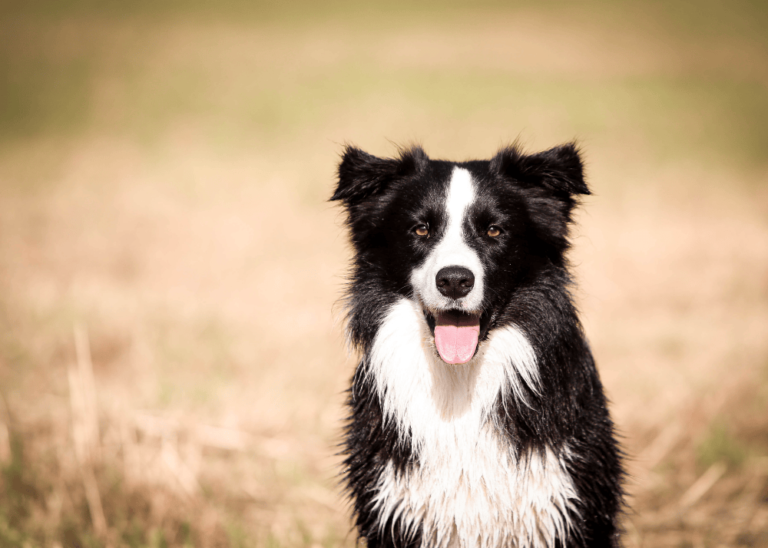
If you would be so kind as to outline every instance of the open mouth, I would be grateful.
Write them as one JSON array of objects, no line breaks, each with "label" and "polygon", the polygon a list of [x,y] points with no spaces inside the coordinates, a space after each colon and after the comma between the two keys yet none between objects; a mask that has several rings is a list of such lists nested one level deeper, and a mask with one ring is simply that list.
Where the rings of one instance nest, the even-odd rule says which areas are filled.
[{"label": "open mouth", "polygon": [[427,322],[434,336],[435,346],[441,359],[449,365],[463,364],[471,360],[476,353],[481,335],[487,329],[488,319],[485,315],[473,314],[455,310],[449,310],[433,313],[425,311]]}]

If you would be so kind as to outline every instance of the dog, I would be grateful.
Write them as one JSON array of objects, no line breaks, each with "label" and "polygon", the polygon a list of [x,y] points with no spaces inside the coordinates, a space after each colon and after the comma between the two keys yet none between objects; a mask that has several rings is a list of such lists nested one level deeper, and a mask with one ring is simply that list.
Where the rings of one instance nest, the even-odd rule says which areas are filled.
[{"label": "dog", "polygon": [[529,155],[516,146],[503,147],[491,160],[458,162],[431,160],[419,146],[400,150],[398,158],[380,158],[346,145],[338,169],[338,182],[331,200],[342,202],[354,254],[345,300],[348,340],[361,356],[348,397],[349,418],[344,430],[342,475],[359,537],[371,548],[617,547],[620,542],[619,518],[623,507],[621,455],[596,367],[572,300],[567,258],[569,226],[580,195],[589,195],[578,148],[572,143]]}]

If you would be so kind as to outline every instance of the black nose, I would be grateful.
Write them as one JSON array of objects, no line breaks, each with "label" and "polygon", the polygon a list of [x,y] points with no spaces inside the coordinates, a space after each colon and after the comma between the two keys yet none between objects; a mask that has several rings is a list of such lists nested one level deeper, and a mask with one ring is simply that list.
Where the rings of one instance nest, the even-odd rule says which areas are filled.
[{"label": "black nose", "polygon": [[456,266],[450,266],[441,269],[436,276],[436,284],[438,289],[442,295],[455,299],[466,296],[473,288],[475,279],[473,273],[467,268]]}]

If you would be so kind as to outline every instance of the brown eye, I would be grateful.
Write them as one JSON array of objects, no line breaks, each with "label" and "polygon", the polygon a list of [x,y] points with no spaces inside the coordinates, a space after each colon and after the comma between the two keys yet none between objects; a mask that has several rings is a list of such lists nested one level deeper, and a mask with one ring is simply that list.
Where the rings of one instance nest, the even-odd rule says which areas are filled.
[{"label": "brown eye", "polygon": [[417,235],[421,237],[427,237],[429,233],[429,229],[427,225],[426,224],[422,224],[417,226],[414,230]]},{"label": "brown eye", "polygon": [[486,234],[490,237],[494,238],[498,237],[501,233],[501,229],[495,225],[491,225],[488,229]]}]

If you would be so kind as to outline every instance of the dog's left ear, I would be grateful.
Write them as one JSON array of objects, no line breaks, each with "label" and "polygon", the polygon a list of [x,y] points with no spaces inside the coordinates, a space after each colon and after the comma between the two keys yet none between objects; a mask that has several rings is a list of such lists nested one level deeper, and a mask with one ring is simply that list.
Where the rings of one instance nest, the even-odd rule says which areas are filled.
[{"label": "dog's left ear", "polygon": [[508,147],[500,150],[491,162],[491,170],[503,176],[512,178],[524,184],[540,186],[549,190],[557,197],[565,197],[580,194],[591,194],[583,178],[583,167],[579,152],[574,143],[569,143],[532,155],[525,155],[515,146]]},{"label": "dog's left ear", "polygon": [[571,220],[571,213],[577,202],[576,196],[591,194],[584,180],[583,167],[579,152],[574,143],[568,143],[540,153],[525,155],[515,145],[500,150],[490,163],[490,170],[504,178],[516,183],[524,193],[532,221],[537,225],[540,237],[561,252],[567,248],[568,226]]}]

